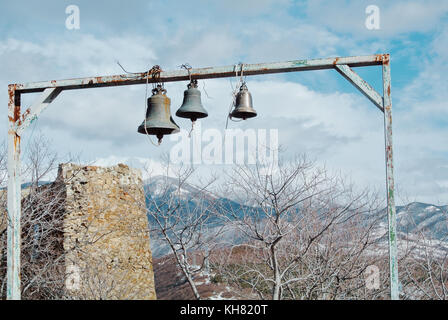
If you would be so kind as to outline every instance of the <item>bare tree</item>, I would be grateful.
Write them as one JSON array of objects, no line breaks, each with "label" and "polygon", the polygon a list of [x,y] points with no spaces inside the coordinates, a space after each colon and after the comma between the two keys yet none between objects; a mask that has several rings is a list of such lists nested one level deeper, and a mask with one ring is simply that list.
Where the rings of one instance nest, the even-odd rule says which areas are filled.
[{"label": "bare tree", "polygon": [[[42,134],[38,134],[28,145],[23,156],[21,180],[27,182],[22,186],[21,215],[22,242],[21,247],[21,293],[22,299],[66,299],[71,297],[66,290],[65,282],[67,277],[65,259],[68,252],[63,248],[64,232],[63,228],[65,204],[65,188],[58,181],[52,182],[47,181],[54,179],[60,158],[57,153],[52,150],[50,142]],[[7,263],[6,246],[7,215],[6,210],[6,195],[7,173],[5,160],[6,156],[6,149],[3,144],[0,155],[0,185],[5,187],[0,191],[1,209],[0,234],[0,297],[5,298],[6,294],[6,267]],[[88,243],[80,243],[79,246],[88,245]]]},{"label": "bare tree", "polygon": [[357,193],[339,177],[329,175],[325,169],[317,167],[303,156],[290,163],[277,167],[257,165],[253,166],[239,166],[229,174],[226,194],[233,195],[233,200],[244,205],[223,205],[220,212],[242,237],[224,254],[217,255],[214,264],[223,279],[240,288],[243,295],[265,299],[347,299],[360,297],[365,290],[365,278],[364,273],[369,265],[377,263],[377,256],[368,254],[376,239],[373,235],[374,228],[378,220],[372,218],[378,207],[377,197],[365,191]]},{"label": "bare tree", "polygon": [[[448,300],[448,246],[446,241],[448,240],[448,234],[440,235],[439,239],[435,239],[433,232],[424,228],[419,228],[413,217],[405,217],[411,220],[411,223],[417,230],[413,232],[408,232],[402,241],[402,250],[406,250],[407,254],[401,260],[401,270],[400,275],[403,286],[403,298],[413,300],[417,299],[434,300]],[[439,212],[446,217],[441,223],[448,226],[448,214],[446,206]]]},{"label": "bare tree", "polygon": [[[22,298],[27,299],[39,299],[63,297],[63,281],[64,277],[62,241],[62,226],[61,211],[63,207],[63,195],[61,189],[54,184],[49,183],[39,188],[39,182],[57,168],[57,154],[52,151],[47,140],[40,134],[29,143],[24,157],[22,175],[22,181],[29,181],[29,185],[22,190],[22,211],[21,224],[22,228],[21,269]],[[5,199],[2,203],[2,215],[3,219],[0,245],[2,254],[0,268],[0,295],[4,298],[6,289],[6,232],[7,220]],[[7,175],[6,168],[2,167],[4,172],[1,176],[6,179]],[[6,151],[4,147],[1,158],[5,157]],[[1,194],[6,197],[6,188]]]},{"label": "bare tree", "polygon": [[6,279],[4,276],[6,265],[6,248],[7,226],[7,195],[6,191],[7,181],[7,150],[4,142],[0,146],[0,206],[0,297],[3,297],[4,295],[6,283]]},{"label": "bare tree", "polygon": [[[196,299],[202,299],[194,280],[196,276],[207,269],[209,256],[218,244],[217,240],[224,229],[217,223],[216,206],[216,197],[207,190],[215,180],[214,178],[201,186],[193,186],[188,183],[196,170],[182,167],[175,170],[171,170],[169,163],[166,163],[166,174],[162,176],[151,177],[146,183],[155,187],[148,190],[146,196],[146,204],[141,204],[147,206],[151,224],[151,234],[153,241],[158,238],[167,244],[177,264],[191,288]],[[170,171],[173,171],[174,178],[169,176]]]},{"label": "bare tree", "polygon": [[[21,295],[23,299],[131,299],[152,294],[150,286],[143,287],[140,283],[130,286],[128,281],[135,280],[147,272],[151,273],[149,263],[151,257],[147,252],[149,235],[145,215],[134,216],[128,211],[138,209],[135,205],[124,205],[117,208],[117,204],[104,201],[108,196],[108,187],[99,180],[89,186],[87,181],[78,178],[86,166],[72,166],[69,175],[51,182],[45,181],[60,177],[61,172],[56,175],[59,157],[51,150],[49,141],[40,135],[29,143],[27,151],[24,155],[22,180],[27,182],[22,189],[22,208],[21,225],[22,229],[21,264]],[[6,201],[1,206],[0,235],[0,298],[6,298],[6,228],[7,224]],[[124,231],[124,237],[132,238],[133,252],[143,252],[138,261],[119,246],[115,244],[113,254],[108,249],[111,243],[118,242]],[[126,201],[128,192],[143,197],[143,190],[139,190],[135,185],[117,187],[114,191]],[[74,185],[70,198],[77,208],[67,207],[67,184]],[[0,178],[7,176],[2,172],[6,169],[3,161],[5,153],[3,148],[0,159]],[[6,190],[1,190],[0,195],[5,198]],[[105,195],[99,201],[100,195]],[[130,204],[133,199],[129,196]]]}]

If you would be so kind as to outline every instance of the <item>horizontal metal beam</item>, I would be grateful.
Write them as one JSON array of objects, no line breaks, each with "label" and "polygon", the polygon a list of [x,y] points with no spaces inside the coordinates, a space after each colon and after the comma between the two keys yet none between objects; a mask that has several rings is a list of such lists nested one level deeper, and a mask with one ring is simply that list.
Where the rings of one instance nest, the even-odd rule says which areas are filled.
[{"label": "horizontal metal beam", "polygon": [[[244,64],[243,69],[244,75],[248,76],[252,75],[267,74],[326,69],[332,69],[336,65],[347,65],[351,67],[357,67],[378,65],[382,65],[383,61],[389,54],[379,54],[375,55],[317,59],[298,60],[283,62],[252,64]],[[148,73],[146,72],[120,75],[104,76],[93,77],[62,80],[57,80],[19,84],[14,85],[18,93],[40,92],[47,88],[59,88],[66,90],[99,87],[120,86],[146,83]],[[195,79],[203,79],[229,77],[235,76],[235,73],[241,71],[241,65],[189,69],[191,76]],[[182,70],[164,71],[160,72],[160,76],[157,81],[168,82],[189,80],[189,70],[181,69]],[[147,82],[156,82],[151,76]]]},{"label": "horizontal metal beam", "polygon": [[383,103],[383,99],[381,95],[363,79],[347,65],[336,65],[335,67],[338,72],[358,89],[362,93],[376,106],[384,113]]}]

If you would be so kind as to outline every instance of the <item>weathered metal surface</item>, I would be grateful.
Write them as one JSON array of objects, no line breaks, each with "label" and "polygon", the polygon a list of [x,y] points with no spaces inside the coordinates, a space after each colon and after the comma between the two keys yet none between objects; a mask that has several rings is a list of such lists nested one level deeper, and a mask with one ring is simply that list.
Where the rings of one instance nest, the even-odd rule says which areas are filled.
[{"label": "weathered metal surface", "polygon": [[160,142],[164,135],[167,135],[179,132],[180,130],[179,126],[174,121],[171,116],[170,105],[171,99],[166,96],[166,90],[159,87],[152,90],[153,94],[147,101],[147,107],[146,116],[144,120],[137,130],[140,133],[148,135],[155,135]]},{"label": "weathered metal surface", "polygon": [[59,88],[48,88],[44,90],[44,91],[34,104],[23,113],[15,123],[15,130],[20,137],[22,133],[40,114],[59,94],[62,90]]},{"label": "weathered metal surface", "polygon": [[384,111],[385,148],[386,158],[386,177],[387,199],[387,204],[389,236],[389,253],[391,296],[391,300],[399,300],[399,294],[398,265],[397,252],[396,213],[394,193],[394,176],[393,155],[392,132],[392,111],[391,88],[390,59],[388,55],[384,57],[383,66],[383,89]]},{"label": "weathered metal surface", "polygon": [[8,219],[7,224],[7,300],[20,300],[21,295],[20,286],[20,264],[21,242],[21,226],[20,222],[21,212],[21,200],[20,161],[20,137],[15,130],[15,124],[20,118],[20,95],[15,90],[15,85],[8,86],[9,99],[8,108],[8,117],[9,121],[8,134],[8,185],[7,202],[8,208],[7,215]]},{"label": "weathered metal surface", "polygon": [[384,112],[383,104],[383,100],[380,94],[374,89],[363,79],[354,71],[347,65],[335,65],[335,69],[345,78],[351,83],[362,93],[383,112]]},{"label": "weathered metal surface", "polygon": [[208,116],[208,112],[206,110],[203,106],[201,100],[201,92],[197,88],[197,80],[192,80],[188,85],[188,89],[184,91],[184,95],[183,102],[180,108],[176,112],[176,116],[189,119],[193,122],[199,119],[204,118]]},{"label": "weathered metal surface", "polygon": [[[326,69],[332,69],[336,65],[347,65],[351,67],[356,67],[378,65],[382,64],[383,54],[366,56],[348,57],[318,59],[298,60],[284,62],[251,64],[244,64],[244,76],[265,74]],[[58,87],[64,90],[99,87],[118,86],[138,84],[142,84],[147,83],[148,72],[146,71],[141,73],[83,78],[63,80],[56,80],[21,84],[17,84],[17,90],[22,93],[31,92],[38,92],[42,91],[46,88],[53,88]],[[199,68],[187,70],[161,71],[157,78],[149,78],[148,82],[168,82],[189,80],[190,76],[195,79],[200,79],[230,77],[235,76],[235,71],[239,71],[235,65],[230,66]]]},{"label": "weathered metal surface", "polygon": [[252,96],[247,87],[245,83],[243,82],[237,95],[235,101],[235,108],[229,116],[235,118],[239,118],[245,120],[249,118],[257,117],[257,112],[253,107],[253,103]]}]

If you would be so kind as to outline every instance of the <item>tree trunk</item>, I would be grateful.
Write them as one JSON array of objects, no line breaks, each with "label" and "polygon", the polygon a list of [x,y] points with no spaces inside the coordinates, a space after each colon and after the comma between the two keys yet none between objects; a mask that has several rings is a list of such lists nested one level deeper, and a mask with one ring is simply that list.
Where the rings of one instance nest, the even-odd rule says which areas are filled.
[{"label": "tree trunk", "polygon": [[272,245],[270,249],[271,251],[271,255],[272,263],[274,274],[274,282],[272,298],[274,300],[280,300],[280,296],[281,282],[280,274],[278,266],[278,262],[276,254],[276,249],[274,245]]}]

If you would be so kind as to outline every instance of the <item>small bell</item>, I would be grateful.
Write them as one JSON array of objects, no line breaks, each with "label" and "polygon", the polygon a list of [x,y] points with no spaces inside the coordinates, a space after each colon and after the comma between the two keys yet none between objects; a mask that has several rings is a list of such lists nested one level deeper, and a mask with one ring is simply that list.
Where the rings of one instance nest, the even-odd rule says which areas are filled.
[{"label": "small bell", "polygon": [[176,133],[180,131],[180,129],[171,116],[170,109],[170,99],[166,95],[166,90],[159,85],[152,90],[152,96],[147,101],[147,106],[146,117],[142,124],[138,128],[138,132],[144,134],[155,135],[158,139],[159,144],[160,144],[164,135]]},{"label": "small bell", "polygon": [[196,79],[191,81],[188,85],[188,89],[184,91],[184,97],[182,105],[176,112],[176,116],[184,118],[189,118],[193,123],[198,119],[207,117],[208,113],[202,105],[201,100],[201,92],[197,89],[198,83]]},{"label": "small bell", "polygon": [[246,86],[245,82],[243,82],[238,93],[236,97],[235,108],[231,114],[230,113],[230,117],[237,118],[245,119],[255,117],[257,114],[252,105],[252,97]]}]

